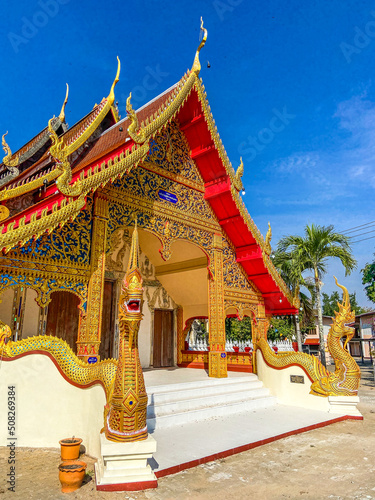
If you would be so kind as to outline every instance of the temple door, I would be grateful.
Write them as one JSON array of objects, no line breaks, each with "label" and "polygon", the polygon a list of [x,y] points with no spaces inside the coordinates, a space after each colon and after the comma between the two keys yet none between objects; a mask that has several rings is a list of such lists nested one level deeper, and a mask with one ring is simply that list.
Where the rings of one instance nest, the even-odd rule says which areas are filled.
[{"label": "temple door", "polygon": [[173,347],[174,343],[173,320],[173,310],[166,310],[154,309],[154,331],[153,354],[153,366],[154,368],[174,366],[174,356]]},{"label": "temple door", "polygon": [[79,315],[79,311],[78,307],[79,303],[79,298],[70,292],[58,291],[51,294],[51,301],[48,308],[46,327],[46,334],[61,338],[66,341],[75,353],[77,352],[76,344],[78,331]]},{"label": "temple door", "polygon": [[109,358],[113,356],[114,332],[114,324],[115,320],[114,315],[113,301],[114,297],[114,281],[105,280],[104,284],[103,295],[102,323],[101,330],[101,342],[99,350],[100,359],[105,359]]}]

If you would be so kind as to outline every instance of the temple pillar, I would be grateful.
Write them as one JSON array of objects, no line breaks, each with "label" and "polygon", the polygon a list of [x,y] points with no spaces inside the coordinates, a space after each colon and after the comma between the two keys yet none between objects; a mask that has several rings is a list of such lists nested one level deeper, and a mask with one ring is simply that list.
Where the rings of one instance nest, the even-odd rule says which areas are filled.
[{"label": "temple pillar", "polygon": [[256,319],[253,319],[252,324],[252,340],[254,348],[253,353],[253,373],[257,374],[257,365],[256,352],[257,350],[256,345],[259,339],[263,338],[267,341],[267,334],[271,319],[273,315],[265,315],[265,308],[263,304],[258,304],[258,313]]},{"label": "temple pillar", "polygon": [[177,365],[181,364],[182,362],[182,352],[185,348],[184,328],[183,319],[183,309],[180,305],[179,307],[178,305],[176,315],[177,316],[176,320],[177,328]]},{"label": "temple pillar", "polygon": [[96,195],[94,202],[94,206],[92,232],[92,241],[90,265],[90,279],[88,287],[88,292],[87,311],[86,316],[80,315],[79,330],[77,344],[77,354],[79,358],[87,361],[90,357],[99,360],[99,349],[101,338],[102,310],[103,300],[104,279],[105,265],[105,256],[108,216],[108,203],[106,198],[101,195]]},{"label": "temple pillar", "polygon": [[214,234],[213,241],[213,275],[209,277],[209,291],[208,295],[209,305],[209,342],[210,346],[209,357],[209,376],[218,378],[227,377],[227,360],[225,348],[225,321],[224,298],[223,263],[223,246],[221,234]]}]

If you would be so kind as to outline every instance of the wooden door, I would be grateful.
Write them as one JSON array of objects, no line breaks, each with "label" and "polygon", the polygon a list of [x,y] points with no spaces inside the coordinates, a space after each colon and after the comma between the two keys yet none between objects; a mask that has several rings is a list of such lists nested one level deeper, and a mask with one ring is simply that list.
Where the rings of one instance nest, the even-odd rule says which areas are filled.
[{"label": "wooden door", "polygon": [[164,310],[154,309],[154,328],[153,351],[153,366],[154,368],[174,366],[174,352],[173,315],[173,311],[169,310]]},{"label": "wooden door", "polygon": [[78,331],[79,317],[79,311],[78,307],[79,303],[79,298],[75,295],[73,293],[61,291],[51,293],[51,301],[48,308],[46,327],[46,334],[61,338],[66,341],[75,353],[77,352],[76,344]]},{"label": "wooden door", "polygon": [[114,281],[105,280],[104,284],[103,297],[102,319],[101,332],[101,342],[99,350],[100,359],[105,359],[109,358],[113,356],[114,332],[114,325],[115,321],[114,314]]}]

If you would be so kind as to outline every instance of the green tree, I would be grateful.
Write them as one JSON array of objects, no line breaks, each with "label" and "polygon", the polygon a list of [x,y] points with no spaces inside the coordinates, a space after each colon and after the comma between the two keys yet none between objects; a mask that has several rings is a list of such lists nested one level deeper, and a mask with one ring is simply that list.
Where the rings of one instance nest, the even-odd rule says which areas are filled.
[{"label": "green tree", "polygon": [[310,284],[306,283],[302,275],[304,265],[298,255],[283,251],[278,247],[273,256],[273,262],[285,282],[293,295],[299,295],[300,303],[300,309],[299,314],[293,317],[294,327],[298,345],[298,350],[302,352],[302,346],[301,327],[305,329],[310,324],[313,317],[313,311],[310,299],[305,293],[301,291],[301,286],[305,286],[313,298],[314,294],[314,291]]},{"label": "green tree", "polygon": [[251,318],[245,316],[242,321],[237,318],[233,317],[226,317],[225,322],[226,338],[230,340],[240,342],[238,341],[244,342],[242,341],[252,340],[252,323]]},{"label": "green tree", "polygon": [[313,280],[317,305],[319,332],[319,337],[321,360],[324,366],[326,366],[325,350],[321,301],[321,288],[322,284],[321,279],[327,272],[328,258],[338,258],[344,266],[347,275],[355,268],[357,263],[352,253],[349,243],[348,237],[334,231],[334,225],[322,226],[312,224],[305,227],[304,236],[287,236],[282,238],[278,244],[278,251],[282,252],[289,253],[290,257],[299,263],[298,272],[302,273],[307,270],[313,271]]},{"label": "green tree", "polygon": [[[339,311],[338,302],[342,302],[343,298],[343,294],[341,294],[341,298],[339,292],[335,291],[330,294],[322,293],[323,303],[323,315],[334,317],[335,313]],[[351,294],[349,294],[349,298],[352,311],[355,311],[356,314],[361,314],[367,311],[358,304],[355,291]]]},{"label": "green tree", "polygon": [[363,272],[362,279],[362,284],[366,285],[365,287],[365,291],[367,296],[369,300],[375,303],[375,262],[371,262],[373,263],[367,263],[364,269],[361,270],[362,274]]},{"label": "green tree", "polygon": [[285,316],[280,318],[278,317],[273,317],[270,324],[267,334],[267,338],[272,341],[278,340],[282,340],[286,338],[292,341],[295,333],[295,327],[293,319],[291,316]]}]

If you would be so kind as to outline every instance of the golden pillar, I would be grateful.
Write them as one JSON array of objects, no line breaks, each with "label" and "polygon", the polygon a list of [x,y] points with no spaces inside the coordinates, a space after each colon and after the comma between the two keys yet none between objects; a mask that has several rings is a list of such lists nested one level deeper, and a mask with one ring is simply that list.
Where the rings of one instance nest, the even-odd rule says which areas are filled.
[{"label": "golden pillar", "polygon": [[80,316],[79,331],[77,343],[77,353],[79,358],[87,361],[90,357],[99,360],[99,349],[101,338],[102,308],[103,302],[104,277],[105,267],[105,254],[107,230],[108,218],[108,203],[106,198],[99,194],[95,196],[94,207],[92,233],[92,241],[90,267],[90,278],[88,290],[87,312],[86,316]]},{"label": "golden pillar", "polygon": [[221,234],[214,234],[213,241],[213,276],[209,278],[209,292],[208,296],[209,300],[209,342],[210,346],[209,359],[209,376],[218,378],[227,377],[227,360],[225,348],[225,321],[224,298],[223,263],[223,246]]},{"label": "golden pillar", "polygon": [[184,350],[185,346],[185,342],[183,318],[183,308],[180,306],[178,306],[177,311],[177,362],[178,366],[182,361],[182,350]]},{"label": "golden pillar", "polygon": [[257,373],[256,346],[257,342],[262,338],[267,340],[267,334],[271,319],[273,315],[265,315],[265,308],[263,304],[258,304],[258,311],[257,318],[253,319],[252,326],[252,340],[254,348],[253,353],[253,373]]}]

